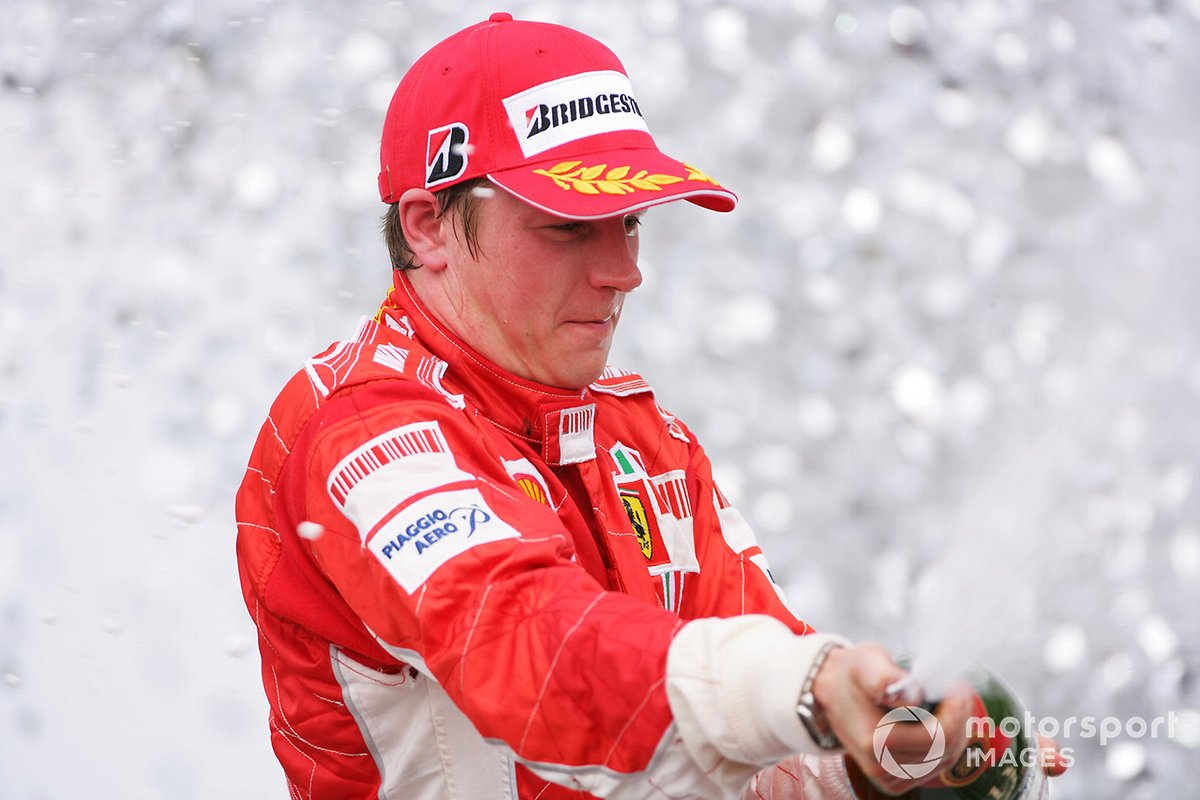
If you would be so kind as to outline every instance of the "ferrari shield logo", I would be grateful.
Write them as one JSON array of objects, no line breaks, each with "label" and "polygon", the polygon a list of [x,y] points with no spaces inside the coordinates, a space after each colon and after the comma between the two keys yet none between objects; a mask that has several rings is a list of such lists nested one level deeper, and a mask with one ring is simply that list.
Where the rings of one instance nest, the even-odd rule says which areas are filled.
[{"label": "ferrari shield logo", "polygon": [[650,523],[640,496],[635,493],[621,492],[620,497],[629,519],[643,554],[647,559],[652,559],[653,543],[650,528]]}]

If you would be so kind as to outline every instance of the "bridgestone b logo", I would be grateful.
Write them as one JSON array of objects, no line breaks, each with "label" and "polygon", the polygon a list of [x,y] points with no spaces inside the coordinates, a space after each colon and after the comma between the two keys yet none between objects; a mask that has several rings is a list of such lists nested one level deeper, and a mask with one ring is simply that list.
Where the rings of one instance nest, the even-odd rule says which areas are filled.
[{"label": "bridgestone b logo", "polygon": [[452,124],[431,130],[428,135],[426,161],[427,167],[426,188],[430,188],[458,178],[466,171],[469,149],[469,130],[464,123],[450,123]]},{"label": "bridgestone b logo", "polygon": [[623,73],[615,71],[594,71],[567,77],[536,86],[504,99],[503,103],[511,126],[524,155],[529,157],[566,143],[594,135],[625,130],[649,131],[628,79]]}]

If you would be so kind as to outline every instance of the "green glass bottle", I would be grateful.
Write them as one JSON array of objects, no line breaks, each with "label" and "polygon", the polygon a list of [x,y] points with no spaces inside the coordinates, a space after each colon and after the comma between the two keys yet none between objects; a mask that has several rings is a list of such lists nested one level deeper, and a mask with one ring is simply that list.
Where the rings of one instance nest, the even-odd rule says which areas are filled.
[{"label": "green glass bottle", "polygon": [[[1045,800],[1049,797],[1048,782],[1043,771],[1034,726],[1024,707],[1012,690],[990,672],[980,669],[969,679],[976,696],[976,708],[968,725],[966,749],[952,767],[916,788],[900,796],[909,800]],[[883,800],[887,797],[870,783],[852,760],[846,758],[846,769],[855,797],[859,800]],[[932,712],[935,702],[919,708]],[[928,715],[916,712],[921,719],[929,719]],[[887,770],[891,765],[881,760]]]}]

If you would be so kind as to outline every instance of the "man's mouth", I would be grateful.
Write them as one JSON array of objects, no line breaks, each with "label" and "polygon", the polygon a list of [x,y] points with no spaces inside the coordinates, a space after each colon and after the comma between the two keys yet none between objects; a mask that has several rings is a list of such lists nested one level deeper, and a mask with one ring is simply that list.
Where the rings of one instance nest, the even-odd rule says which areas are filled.
[{"label": "man's mouth", "polygon": [[604,315],[600,315],[595,317],[586,317],[570,321],[576,324],[599,325],[604,325],[609,324],[615,321],[616,315],[616,311],[611,311]]}]

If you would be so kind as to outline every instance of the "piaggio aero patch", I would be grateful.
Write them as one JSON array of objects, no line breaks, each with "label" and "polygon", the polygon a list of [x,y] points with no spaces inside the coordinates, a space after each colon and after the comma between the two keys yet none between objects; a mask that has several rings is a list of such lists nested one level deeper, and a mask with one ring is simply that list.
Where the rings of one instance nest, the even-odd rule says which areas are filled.
[{"label": "piaggio aero patch", "polygon": [[465,551],[484,544],[510,538],[517,538],[520,534],[490,508],[477,488],[431,493],[411,503],[384,524],[367,542],[367,547],[402,588],[411,595],[441,566]]}]

